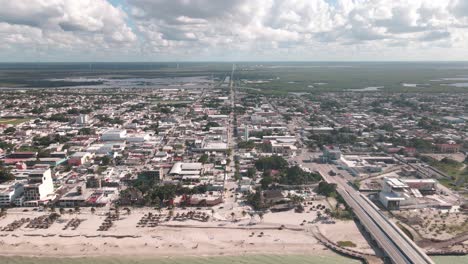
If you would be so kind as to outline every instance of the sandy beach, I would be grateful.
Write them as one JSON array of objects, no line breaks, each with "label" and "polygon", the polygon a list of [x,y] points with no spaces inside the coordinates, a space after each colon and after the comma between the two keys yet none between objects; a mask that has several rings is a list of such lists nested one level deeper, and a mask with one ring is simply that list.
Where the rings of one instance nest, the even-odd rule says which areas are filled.
[{"label": "sandy beach", "polygon": [[[156,227],[136,227],[139,220],[148,212],[159,213],[151,209],[133,209],[130,215],[122,212],[119,220],[107,231],[97,231],[98,226],[104,221],[106,209],[100,209],[94,214],[90,213],[88,208],[83,208],[80,214],[64,214],[47,229],[38,229],[28,228],[24,225],[13,232],[0,231],[0,255],[9,256],[73,257],[122,256],[156,257],[161,256],[209,256],[271,254],[302,254],[322,256],[332,256],[336,254],[327,249],[316,240],[310,231],[312,224],[300,225],[304,220],[311,221],[314,217],[314,212],[299,214],[293,212],[269,213],[262,218],[239,215],[235,222],[231,221],[231,216],[215,215],[207,222],[201,222],[193,220],[164,222]],[[315,224],[332,240],[340,240],[349,239],[358,245],[357,249],[365,251],[371,250],[359,232],[354,222],[350,221],[343,222],[339,221],[335,224]],[[0,220],[0,228],[22,218],[32,218],[49,213],[43,212],[23,212],[19,210],[10,210],[8,215]],[[84,219],[76,230],[62,230],[67,222],[72,218]],[[162,214],[169,213],[162,210]]]}]

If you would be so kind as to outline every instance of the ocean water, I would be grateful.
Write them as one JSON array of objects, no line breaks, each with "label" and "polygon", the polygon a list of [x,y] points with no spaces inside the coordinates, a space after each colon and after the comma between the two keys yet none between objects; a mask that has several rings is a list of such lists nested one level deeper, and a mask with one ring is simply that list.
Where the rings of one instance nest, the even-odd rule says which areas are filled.
[{"label": "ocean water", "polygon": [[468,264],[468,255],[464,255],[466,256],[433,256],[432,258],[436,264]]}]

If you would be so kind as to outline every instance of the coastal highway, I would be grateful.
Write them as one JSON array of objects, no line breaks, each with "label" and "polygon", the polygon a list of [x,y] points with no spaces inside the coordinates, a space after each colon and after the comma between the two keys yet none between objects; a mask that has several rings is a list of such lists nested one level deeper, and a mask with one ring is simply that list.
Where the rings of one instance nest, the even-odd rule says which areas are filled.
[{"label": "coastal highway", "polygon": [[[385,253],[387,258],[393,263],[413,263],[415,264],[434,263],[425,253],[393,223],[387,219],[373,203],[366,197],[349,185],[347,180],[337,176],[329,176],[328,173],[334,166],[330,165],[315,164],[317,170],[327,182],[337,184],[337,192],[343,197],[346,202],[353,210],[355,214],[365,228],[371,235],[378,245]],[[307,164],[307,168],[313,164]]]}]

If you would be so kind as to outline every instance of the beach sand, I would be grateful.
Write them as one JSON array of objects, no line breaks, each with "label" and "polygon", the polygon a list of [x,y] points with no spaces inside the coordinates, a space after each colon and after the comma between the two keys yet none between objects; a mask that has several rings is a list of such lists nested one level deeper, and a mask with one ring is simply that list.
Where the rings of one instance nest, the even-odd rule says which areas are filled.
[{"label": "beach sand", "polygon": [[291,263],[298,264],[358,264],[362,262],[347,258],[339,255],[333,256],[294,255],[247,255],[245,256],[227,256],[205,257],[161,257],[157,258],[123,257],[118,258],[112,257],[91,257],[69,258],[27,257],[4,257],[0,256],[0,263],[5,264],[86,264],[184,264],[188,263],[193,264],[273,264],[287,264]]},{"label": "beach sand", "polygon": [[[326,248],[317,241],[309,231],[312,225],[300,225],[304,220],[311,221],[315,216],[311,213],[298,214],[291,211],[287,212],[266,214],[263,219],[256,218],[252,219],[248,216],[236,215],[238,222],[233,222],[228,214],[215,216],[216,219],[205,222],[190,220],[181,222],[177,221],[170,221],[153,228],[148,227],[140,228],[136,227],[138,221],[146,212],[159,213],[150,209],[133,209],[130,216],[121,211],[121,220],[116,221],[114,226],[104,232],[96,231],[104,219],[106,210],[102,209],[92,215],[87,208],[83,208],[81,213],[71,215],[65,214],[48,229],[31,229],[24,226],[12,232],[0,231],[0,255],[7,256],[71,257],[98,257],[107,256],[116,257],[123,256],[127,257],[136,256],[140,258],[153,257],[223,256],[256,255],[260,254],[273,255],[280,255],[287,254],[292,255],[336,256],[336,254]],[[352,239],[361,248],[365,249],[367,244],[352,221],[343,222],[339,221],[333,225],[324,225],[318,224],[320,229],[333,239]],[[10,210],[5,218],[0,219],[0,228],[14,221],[23,217],[33,218],[48,213],[42,212],[23,212],[19,210]],[[61,230],[71,218],[77,218],[86,220],[75,230]],[[343,237],[333,232],[335,228],[339,234],[349,232],[349,236]],[[283,229],[279,230],[280,225],[284,225]],[[255,221],[256,225],[248,225]],[[361,239],[355,238],[361,235]]]}]

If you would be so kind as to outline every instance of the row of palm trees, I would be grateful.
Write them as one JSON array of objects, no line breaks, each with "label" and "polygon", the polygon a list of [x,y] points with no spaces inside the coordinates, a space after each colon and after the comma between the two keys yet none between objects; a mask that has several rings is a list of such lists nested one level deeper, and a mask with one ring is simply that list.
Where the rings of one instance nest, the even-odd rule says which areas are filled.
[{"label": "row of palm trees", "polygon": [[[244,209],[241,213],[244,218],[248,213],[251,219],[252,222],[252,219],[256,216],[254,215],[258,215],[261,221],[263,221],[264,213],[262,212],[254,213],[256,212],[251,212],[247,213]],[[236,215],[235,212],[231,212],[231,215],[230,213],[233,223],[235,220]]]},{"label": "row of palm trees", "polygon": [[[72,214],[77,214],[81,213],[81,207],[77,206],[73,208],[75,209],[70,208],[68,210],[62,207],[59,208],[59,212],[62,216],[63,215],[67,213],[71,215]],[[45,209],[49,208],[50,212],[56,212],[56,208],[53,206],[49,207],[45,205],[44,208]],[[131,209],[127,207],[123,208],[127,215],[130,215],[131,213]],[[111,209],[117,212],[118,214],[120,211],[120,207],[116,205]],[[96,208],[95,207],[91,207],[90,212],[93,214],[97,213],[96,212]],[[2,212],[4,211],[5,208],[2,208]],[[0,217],[2,214],[2,213],[0,213]],[[5,214],[6,214],[6,210],[5,209]]]}]

